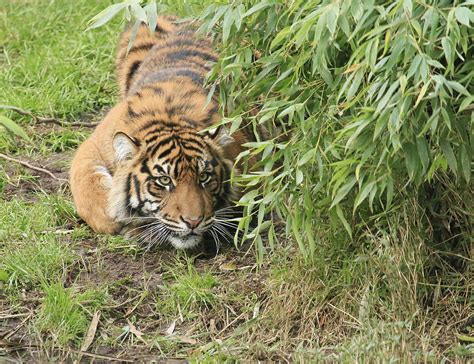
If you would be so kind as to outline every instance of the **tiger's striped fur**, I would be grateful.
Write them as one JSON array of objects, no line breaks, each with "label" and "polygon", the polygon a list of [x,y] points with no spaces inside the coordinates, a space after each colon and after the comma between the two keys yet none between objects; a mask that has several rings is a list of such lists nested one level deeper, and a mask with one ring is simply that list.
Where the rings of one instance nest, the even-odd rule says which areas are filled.
[{"label": "tiger's striped fur", "polygon": [[233,194],[229,179],[233,163],[247,137],[241,132],[235,133],[231,138],[220,129],[215,133],[201,131],[219,122],[218,105],[215,98],[207,100],[208,91],[203,86],[205,76],[217,58],[208,39],[197,37],[189,25],[176,25],[171,17],[160,17],[154,35],[144,23],[138,28],[134,42],[128,51],[131,28],[121,35],[117,55],[117,73],[121,99],[78,150],[72,162],[70,177],[73,196],[79,214],[96,232],[137,234],[150,244],[168,241],[177,248],[189,248],[198,244],[206,233],[216,224],[216,215],[230,204]]}]

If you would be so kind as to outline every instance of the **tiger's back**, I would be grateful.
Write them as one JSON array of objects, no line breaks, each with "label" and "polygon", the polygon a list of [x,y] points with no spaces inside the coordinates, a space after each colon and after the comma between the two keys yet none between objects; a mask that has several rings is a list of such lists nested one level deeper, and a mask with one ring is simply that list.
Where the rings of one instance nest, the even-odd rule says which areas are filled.
[{"label": "tiger's back", "polygon": [[193,28],[188,23],[177,25],[172,22],[176,19],[170,17],[159,17],[155,33],[150,32],[149,28],[143,24],[136,31],[135,38],[130,43],[130,38],[134,32],[132,28],[126,30],[121,37],[117,54],[117,72],[119,85],[122,96],[127,96],[135,93],[143,87],[156,81],[175,78],[181,75],[186,75],[195,82],[197,86],[202,87],[205,74],[210,71],[211,67],[210,63],[218,60],[217,54],[213,51],[210,41],[203,37],[197,37]]}]

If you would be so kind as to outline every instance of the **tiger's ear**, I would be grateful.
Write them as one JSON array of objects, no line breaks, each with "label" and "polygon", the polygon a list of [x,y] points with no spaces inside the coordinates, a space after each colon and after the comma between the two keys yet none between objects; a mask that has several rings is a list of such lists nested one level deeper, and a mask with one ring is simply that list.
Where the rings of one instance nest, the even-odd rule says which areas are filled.
[{"label": "tiger's ear", "polygon": [[229,132],[226,127],[222,126],[224,125],[220,125],[215,128],[211,129],[206,132],[209,138],[210,138],[216,142],[221,146],[225,146],[232,143],[234,139],[229,133]]},{"label": "tiger's ear", "polygon": [[138,151],[139,143],[133,138],[122,132],[119,132],[115,134],[113,141],[113,146],[115,153],[115,157],[116,161],[123,161],[128,160],[133,158]]}]

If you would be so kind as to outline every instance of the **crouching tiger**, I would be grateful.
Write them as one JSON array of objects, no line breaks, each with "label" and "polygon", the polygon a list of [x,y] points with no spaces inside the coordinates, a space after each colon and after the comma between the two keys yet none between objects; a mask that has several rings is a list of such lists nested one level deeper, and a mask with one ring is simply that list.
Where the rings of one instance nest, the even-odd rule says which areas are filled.
[{"label": "crouching tiger", "polygon": [[73,159],[70,174],[70,183],[76,208],[82,219],[96,232],[105,233],[136,235],[151,245],[168,242],[179,250],[197,246],[206,234],[216,233],[213,229],[222,229],[217,222],[229,216],[227,211],[234,196],[229,180],[234,161],[247,137],[244,132],[236,132],[230,137],[220,128],[212,132],[203,130],[220,121],[216,98],[208,102],[208,91],[204,87],[204,77],[217,57],[208,39],[198,37],[188,25],[179,25],[168,17],[159,17],[156,30],[153,34],[145,24],[139,27],[131,47],[127,52],[131,30],[125,30],[120,39],[117,57],[117,73],[121,99],[110,111],[88,139],[80,146]]}]

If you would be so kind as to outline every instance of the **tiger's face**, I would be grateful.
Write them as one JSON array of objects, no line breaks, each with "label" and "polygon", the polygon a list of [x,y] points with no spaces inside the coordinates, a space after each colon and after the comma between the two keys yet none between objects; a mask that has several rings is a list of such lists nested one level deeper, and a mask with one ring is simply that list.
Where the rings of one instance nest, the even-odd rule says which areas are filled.
[{"label": "tiger's face", "polygon": [[124,225],[129,232],[150,245],[168,242],[178,249],[192,248],[200,243],[206,233],[211,231],[216,221],[216,212],[228,206],[232,193],[229,181],[232,163],[224,158],[221,148],[215,136],[208,134],[201,134],[191,129],[183,130],[164,130],[140,142],[123,133],[116,133],[114,140],[114,148],[117,160],[117,169],[113,177],[110,198],[110,214]]}]

